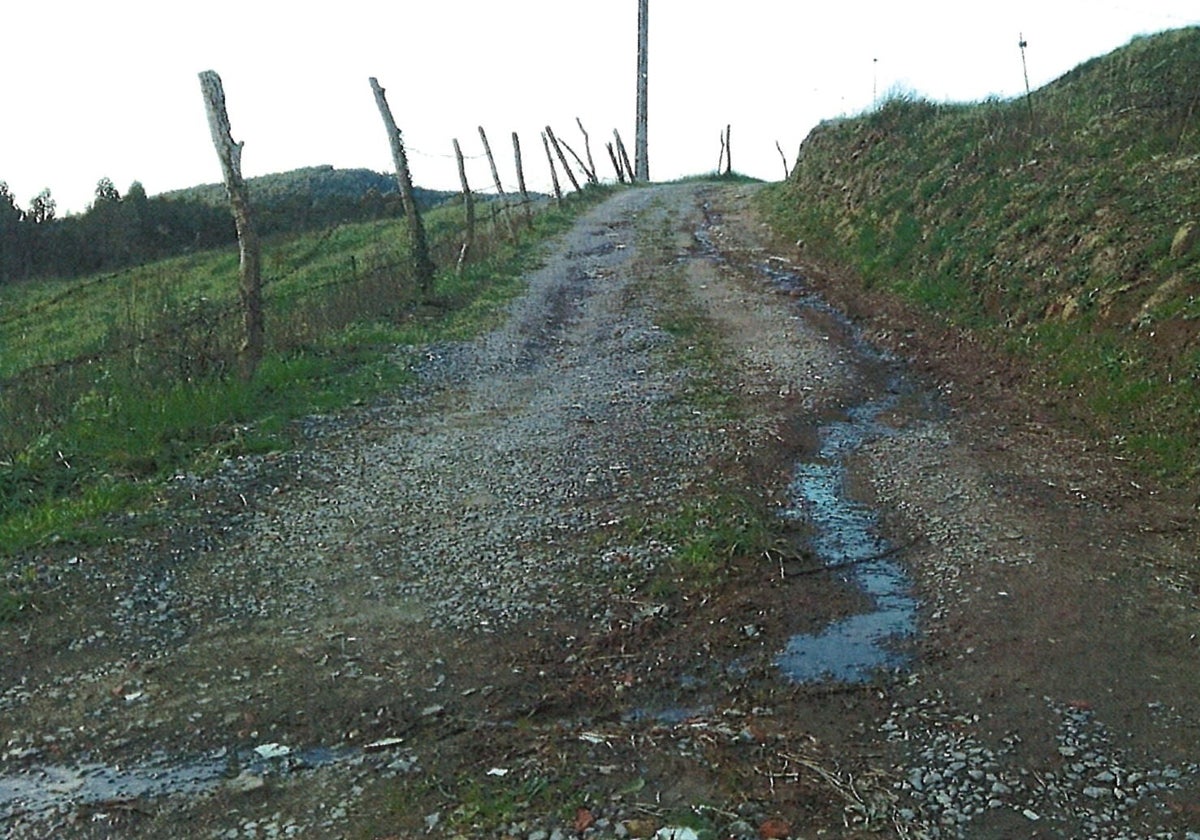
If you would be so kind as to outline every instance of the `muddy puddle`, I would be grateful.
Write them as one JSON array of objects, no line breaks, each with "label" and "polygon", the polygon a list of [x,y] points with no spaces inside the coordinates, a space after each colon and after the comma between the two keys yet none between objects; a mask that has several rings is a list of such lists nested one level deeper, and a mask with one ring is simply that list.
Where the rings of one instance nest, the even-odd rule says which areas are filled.
[{"label": "muddy puddle", "polygon": [[[878,533],[878,512],[851,496],[846,463],[863,444],[891,432],[880,417],[896,407],[907,387],[898,368],[857,336],[851,325],[817,298],[803,295],[798,298],[799,307],[819,312],[822,322],[833,323],[868,374],[866,380],[885,383],[883,396],[873,396],[845,410],[844,417],[818,427],[819,448],[812,458],[796,465],[789,491],[790,503],[780,515],[807,523],[814,533],[809,544],[820,563],[867,594],[873,607],[868,611],[835,621],[818,633],[794,635],[775,660],[785,678],[801,684],[826,680],[855,683],[868,682],[882,672],[902,670],[908,663],[907,644],[918,632],[918,605],[910,576],[893,557],[899,550]],[[803,277],[768,264],[757,267],[764,278],[793,294],[804,289]]]},{"label": "muddy puddle", "polygon": [[903,644],[918,632],[918,602],[912,595],[912,582],[904,568],[890,558],[898,550],[877,533],[878,513],[849,496],[845,461],[864,441],[888,432],[876,418],[895,403],[895,396],[851,408],[847,419],[824,425],[819,431],[821,444],[814,460],[797,464],[789,491],[791,503],[780,515],[806,522],[814,532],[810,546],[817,557],[830,571],[862,589],[873,605],[869,611],[835,621],[818,633],[794,635],[775,660],[782,673],[793,682],[808,683],[827,679],[843,682],[868,682],[881,671],[899,670],[908,663]]},{"label": "muddy puddle", "polygon": [[[35,766],[0,776],[0,825],[11,820],[31,820],[79,809],[105,810],[129,802],[169,796],[198,796],[212,793],[222,788],[245,791],[261,787],[268,778],[296,774],[343,763],[359,763],[367,759],[405,763],[409,758],[392,754],[392,744],[381,743],[362,749],[348,746],[295,749],[280,744],[270,743],[236,752],[224,749],[188,758],[165,754],[155,755],[143,761],[123,766],[87,761],[71,766]],[[374,750],[380,755],[367,755]]]},{"label": "muddy puddle", "polygon": [[[866,683],[883,673],[905,669],[910,659],[906,650],[918,632],[918,606],[910,576],[894,558],[900,551],[878,533],[878,512],[851,496],[846,463],[864,443],[890,433],[881,416],[893,409],[910,389],[897,366],[862,339],[845,317],[809,291],[803,277],[772,260],[748,266],[759,279],[794,297],[801,313],[816,319],[853,353],[855,363],[863,368],[863,381],[881,383],[860,402],[845,409],[842,416],[818,427],[819,448],[810,459],[796,464],[789,490],[789,504],[779,515],[805,523],[814,532],[809,545],[822,565],[862,591],[871,602],[870,610],[835,621],[819,632],[793,635],[774,661],[785,678],[796,683],[837,682]],[[700,247],[712,260],[727,262],[705,229],[716,220],[706,209],[706,225],[695,233]]]}]

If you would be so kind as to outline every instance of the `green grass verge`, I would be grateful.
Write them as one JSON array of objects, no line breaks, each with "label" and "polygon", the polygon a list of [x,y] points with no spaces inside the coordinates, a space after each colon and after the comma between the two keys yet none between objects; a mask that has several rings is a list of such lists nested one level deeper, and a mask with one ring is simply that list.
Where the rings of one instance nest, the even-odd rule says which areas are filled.
[{"label": "green grass verge", "polygon": [[[541,243],[569,228],[576,217],[612,192],[595,188],[543,209],[517,245],[485,232],[478,237],[474,257],[463,272],[441,271],[429,300],[418,300],[404,280],[405,240],[392,222],[352,225],[275,244],[269,264],[276,272],[268,287],[269,349],[254,378],[246,383],[231,375],[229,325],[220,313],[236,294],[236,259],[225,253],[196,255],[106,277],[1,290],[0,311],[8,313],[0,327],[7,342],[0,370],[7,387],[0,397],[7,425],[0,454],[0,567],[12,581],[26,554],[50,542],[103,540],[127,525],[123,514],[145,507],[159,481],[183,471],[203,470],[225,458],[286,449],[293,444],[296,418],[345,409],[391,391],[409,381],[403,350],[433,341],[467,340],[501,321],[504,305],[522,290],[522,275],[539,260]],[[448,266],[457,247],[456,207],[434,215],[432,227],[443,230],[435,246]],[[13,618],[21,602],[19,583],[0,584],[0,621]],[[211,317],[191,318],[199,307]]]},{"label": "green grass verge", "polygon": [[[735,426],[747,418],[747,409],[732,385],[739,380],[729,362],[730,351],[720,328],[690,292],[682,267],[663,269],[670,262],[655,253],[677,245],[675,220],[666,215],[655,228],[639,230],[639,253],[645,254],[655,269],[638,272],[644,290],[654,307],[654,321],[674,339],[661,352],[664,363],[686,374],[675,398],[664,407],[664,422],[688,425],[700,416],[705,427]],[[709,586],[719,581],[739,557],[757,557],[779,544],[778,522],[759,496],[738,481],[737,468],[719,470],[720,479],[693,490],[693,495],[673,510],[654,512],[634,525],[631,539],[659,541],[674,547],[671,565],[650,588],[661,597],[678,590]]]},{"label": "green grass verge", "polygon": [[1174,485],[1192,486],[1200,476],[1200,241],[1200,102],[1189,80],[1200,59],[1200,27],[1136,39],[1108,56],[1091,60],[1026,98],[970,104],[929,103],[909,96],[894,97],[869,114],[822,123],[807,139],[789,181],[760,191],[761,208],[782,236],[799,243],[803,256],[846,266],[866,286],[900,296],[1020,359],[1034,388],[1048,387],[1064,414],[1117,443],[1125,455]]}]

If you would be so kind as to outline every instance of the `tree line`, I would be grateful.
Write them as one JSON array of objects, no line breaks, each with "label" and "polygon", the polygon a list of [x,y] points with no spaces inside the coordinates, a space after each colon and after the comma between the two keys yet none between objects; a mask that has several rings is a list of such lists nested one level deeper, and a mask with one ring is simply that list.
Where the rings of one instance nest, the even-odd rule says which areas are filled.
[{"label": "tree line", "polygon": [[[208,185],[149,197],[141,183],[134,181],[123,196],[109,178],[101,178],[96,186],[93,200],[84,213],[59,217],[51,191],[43,190],[22,209],[6,183],[0,179],[0,284],[39,278],[64,278],[109,271],[198,250],[234,245],[237,234],[219,185]],[[250,185],[263,235],[295,233],[326,228],[335,224],[396,217],[404,212],[391,178],[365,170],[336,170],[326,165],[252,179]],[[446,196],[442,193],[420,191],[421,204],[434,204]]]}]

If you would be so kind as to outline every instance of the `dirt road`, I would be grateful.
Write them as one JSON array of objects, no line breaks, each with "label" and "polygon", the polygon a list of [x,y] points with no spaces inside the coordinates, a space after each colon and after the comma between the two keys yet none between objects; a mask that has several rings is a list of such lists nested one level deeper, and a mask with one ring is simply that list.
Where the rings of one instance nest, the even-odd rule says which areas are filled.
[{"label": "dirt road", "polygon": [[[473,343],[398,349],[421,383],[370,409],[306,421],[306,445],[288,454],[230,462],[213,476],[180,475],[161,492],[161,527],[96,551],[53,550],[36,559],[51,610],[0,629],[0,823],[8,837],[666,837],[1200,837],[1200,625],[1197,515],[1091,441],[1060,430],[1010,384],[1017,378],[979,348],[883,301],[863,296],[776,244],[750,209],[753,188],[688,184],[619,192],[554,246],[501,327]],[[755,531],[762,510],[773,525],[769,551]]]}]

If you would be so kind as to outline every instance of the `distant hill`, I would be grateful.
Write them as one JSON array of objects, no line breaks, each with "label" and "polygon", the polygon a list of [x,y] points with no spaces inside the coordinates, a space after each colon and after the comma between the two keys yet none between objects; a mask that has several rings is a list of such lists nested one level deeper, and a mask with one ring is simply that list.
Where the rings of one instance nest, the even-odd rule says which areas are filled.
[{"label": "distant hill", "polygon": [[805,139],[790,178],[764,196],[776,226],[802,244],[800,253],[849,268],[864,284],[901,295],[1019,357],[1037,385],[1055,392],[1047,398],[1112,438],[1129,454],[1184,480],[1200,475],[1200,92],[1195,81],[1200,63],[1200,28],[1188,28],[1137,39],[1112,53],[1085,63],[1026,98],[951,105],[897,97],[865,115],[822,123]]},{"label": "distant hill", "polygon": [[[36,278],[68,277],[121,268],[184,253],[229,245],[237,241],[224,184],[208,184],[148,197],[140,184],[132,185],[127,195],[121,196],[109,181],[97,187],[97,200],[82,214],[39,222],[36,214],[22,212],[0,185],[0,283]],[[394,177],[363,169],[339,170],[328,165],[247,179],[258,232],[263,235],[302,233],[348,223],[403,216],[404,212]],[[428,209],[458,194],[417,188],[413,191],[419,209]]]},{"label": "distant hill", "polygon": [[[358,202],[374,193],[385,198],[399,194],[395,176],[376,172],[368,169],[337,169],[329,165],[321,165],[247,179],[247,186],[253,202],[265,206],[293,204],[297,198],[303,198],[313,204],[334,203],[348,199]],[[224,184],[213,183],[162,193],[163,197],[201,202],[212,205],[225,206],[227,199]],[[415,187],[414,196],[421,209],[437,205],[457,193],[431,190]]]}]

